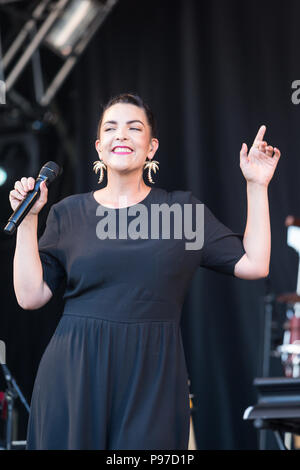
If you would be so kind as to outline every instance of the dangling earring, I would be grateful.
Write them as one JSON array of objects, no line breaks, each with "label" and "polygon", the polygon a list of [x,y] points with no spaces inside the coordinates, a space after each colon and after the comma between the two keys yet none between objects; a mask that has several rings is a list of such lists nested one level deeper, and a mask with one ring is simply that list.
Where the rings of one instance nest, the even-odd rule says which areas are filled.
[{"label": "dangling earring", "polygon": [[95,161],[93,165],[93,169],[96,174],[99,170],[100,172],[100,174],[98,182],[99,184],[103,181],[104,175],[104,170],[106,170],[106,166],[102,159]]},{"label": "dangling earring", "polygon": [[159,163],[158,161],[152,160],[147,160],[144,165],[144,169],[147,169],[148,167],[148,175],[147,173],[148,180],[150,183],[155,184],[153,180],[152,179],[151,171],[153,170],[155,174],[157,169],[159,170],[159,166],[158,168]]}]

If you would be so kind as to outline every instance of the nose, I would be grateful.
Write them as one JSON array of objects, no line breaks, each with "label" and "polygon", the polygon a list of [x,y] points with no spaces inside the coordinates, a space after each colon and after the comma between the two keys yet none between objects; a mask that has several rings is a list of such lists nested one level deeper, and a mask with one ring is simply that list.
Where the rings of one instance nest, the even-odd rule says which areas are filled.
[{"label": "nose", "polygon": [[116,138],[116,140],[123,141],[123,140],[127,140],[127,137],[124,135],[117,135]]},{"label": "nose", "polygon": [[119,128],[115,136],[117,140],[127,140],[126,130],[121,128]]}]

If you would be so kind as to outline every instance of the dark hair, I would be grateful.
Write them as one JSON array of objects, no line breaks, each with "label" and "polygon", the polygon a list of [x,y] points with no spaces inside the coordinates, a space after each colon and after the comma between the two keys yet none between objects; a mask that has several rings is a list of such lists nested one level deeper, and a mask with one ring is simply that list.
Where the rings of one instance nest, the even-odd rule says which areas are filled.
[{"label": "dark hair", "polygon": [[101,126],[103,118],[105,111],[113,105],[119,103],[132,104],[140,108],[144,109],[147,119],[149,125],[151,130],[151,136],[152,138],[156,137],[157,132],[155,119],[152,111],[148,105],[143,101],[141,97],[135,94],[123,93],[111,98],[107,103],[107,104],[102,107],[102,113],[98,124],[97,131],[97,137],[99,139]]}]

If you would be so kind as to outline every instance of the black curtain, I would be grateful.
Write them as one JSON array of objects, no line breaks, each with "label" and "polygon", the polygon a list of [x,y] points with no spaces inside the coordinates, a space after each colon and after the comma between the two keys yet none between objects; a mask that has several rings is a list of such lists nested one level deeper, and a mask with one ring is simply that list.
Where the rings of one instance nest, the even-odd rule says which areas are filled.
[{"label": "black curtain", "polygon": [[[267,280],[244,281],[199,268],[193,279],[183,308],[182,331],[195,408],[193,414],[198,449],[257,449],[257,432],[250,423],[243,421],[243,410],[257,401],[252,379],[261,375],[264,322],[264,296],[268,293],[277,294],[295,291],[298,261],[296,252],[287,246],[285,220],[288,214],[300,215],[298,189],[300,172],[298,135],[300,107],[292,103],[292,82],[300,78],[300,64],[298,58],[300,3],[296,0],[272,1],[211,0],[207,2],[194,0],[153,1],[122,0],[117,5],[97,34],[58,94],[55,101],[65,122],[66,134],[71,150],[63,177],[51,200],[58,200],[68,194],[97,189],[97,177],[92,171],[92,162],[97,159],[94,144],[101,105],[118,92],[137,92],[152,106],[158,122],[160,146],[156,157],[160,162],[160,173],[155,176],[156,186],[171,190],[191,190],[196,197],[205,202],[217,217],[234,231],[243,233],[246,221],[246,184],[239,167],[239,153],[243,141],[250,147],[261,123],[267,126],[266,140],[281,149],[282,156],[269,189],[272,232],[272,253],[270,274]],[[29,400],[38,362],[61,314],[62,304],[59,295],[38,312],[24,312],[17,306],[12,289],[12,270],[13,242],[2,242],[6,256],[2,271],[2,297],[7,308],[2,314],[1,339],[6,340],[8,364]],[[270,374],[284,375],[279,360],[271,364]],[[61,137],[57,133],[57,150],[61,147]]]}]

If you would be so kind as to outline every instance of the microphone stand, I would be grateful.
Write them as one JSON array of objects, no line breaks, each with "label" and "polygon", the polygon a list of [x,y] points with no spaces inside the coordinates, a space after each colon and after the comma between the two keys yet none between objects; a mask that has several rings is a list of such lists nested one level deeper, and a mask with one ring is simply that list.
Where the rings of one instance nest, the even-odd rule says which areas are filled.
[{"label": "microphone stand", "polygon": [[20,389],[8,368],[6,365],[1,363],[2,370],[7,384],[7,389],[5,393],[6,400],[7,404],[7,414],[6,437],[6,450],[11,450],[12,440],[12,423],[14,404],[15,400],[18,396],[29,414],[30,409],[28,404]]}]

